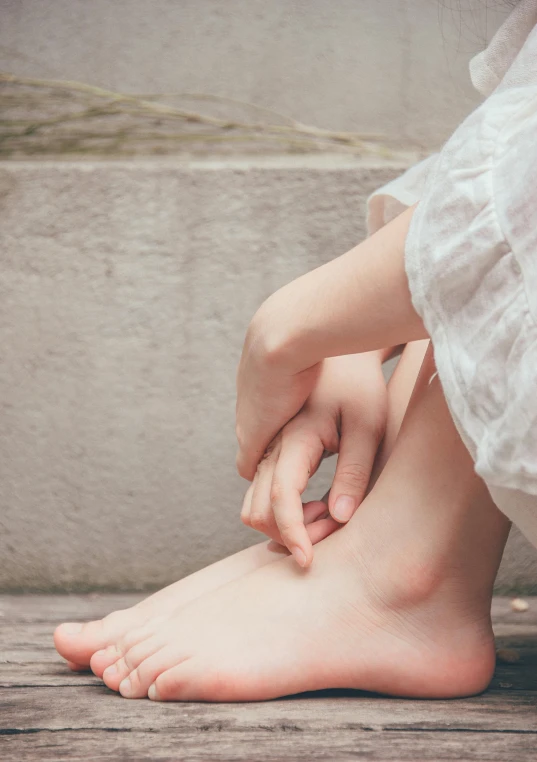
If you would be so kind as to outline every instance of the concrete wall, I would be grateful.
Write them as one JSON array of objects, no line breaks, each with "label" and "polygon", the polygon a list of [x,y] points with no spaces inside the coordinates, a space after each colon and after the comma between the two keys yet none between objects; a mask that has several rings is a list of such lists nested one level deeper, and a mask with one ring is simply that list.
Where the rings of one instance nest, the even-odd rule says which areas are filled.
[{"label": "concrete wall", "polygon": [[[364,236],[364,200],[370,191],[400,171],[402,166],[351,162],[327,170],[320,159],[248,162],[183,164],[169,161],[92,163],[26,162],[0,164],[0,248],[1,254],[0,305],[0,589],[142,588],[163,584],[251,542],[255,535],[241,526],[237,515],[245,485],[234,471],[234,376],[244,331],[253,312],[266,295],[290,279],[346,250]],[[500,582],[529,588],[537,578],[536,556],[519,536],[515,537]],[[328,484],[319,479],[313,494],[322,494]]]},{"label": "concrete wall", "polygon": [[[25,162],[0,165],[0,589],[140,588],[161,585],[251,542],[254,536],[237,522],[244,485],[234,472],[234,375],[245,326],[262,299],[281,284],[350,247],[363,236],[364,200],[371,190],[401,170],[401,165],[325,156],[280,158],[182,163],[178,160],[98,163]],[[401,145],[438,146],[477,101],[468,80],[467,63],[498,25],[508,8],[478,0],[454,4],[435,0],[13,0],[0,0],[0,68],[27,77],[73,79],[127,92],[203,92],[249,101],[325,128],[379,132]],[[499,579],[500,587],[536,588],[537,557],[521,537],[514,533]],[[331,469],[327,463],[309,494],[324,493]]]},{"label": "concrete wall", "polygon": [[470,84],[467,66],[469,58],[481,48],[507,12],[507,3],[491,3],[487,0],[466,0],[457,3],[435,0],[218,0],[0,0],[0,68],[22,76],[73,79],[128,92],[184,92],[211,93],[250,101],[320,127],[382,133],[400,142],[434,146],[443,141],[478,101]]}]

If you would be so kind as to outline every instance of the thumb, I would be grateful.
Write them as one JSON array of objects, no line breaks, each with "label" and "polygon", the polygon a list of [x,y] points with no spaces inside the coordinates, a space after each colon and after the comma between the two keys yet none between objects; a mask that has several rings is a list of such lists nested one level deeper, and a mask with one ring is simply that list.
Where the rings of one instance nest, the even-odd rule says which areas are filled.
[{"label": "thumb", "polygon": [[346,523],[350,519],[365,496],[369,483],[378,444],[377,438],[357,421],[351,422],[346,426],[342,426],[340,445],[335,475],[329,496],[329,510],[332,517],[341,523]]}]

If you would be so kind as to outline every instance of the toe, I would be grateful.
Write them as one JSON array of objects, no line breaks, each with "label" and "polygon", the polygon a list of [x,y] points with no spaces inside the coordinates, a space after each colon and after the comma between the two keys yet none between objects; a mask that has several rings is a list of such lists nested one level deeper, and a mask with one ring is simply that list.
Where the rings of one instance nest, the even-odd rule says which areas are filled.
[{"label": "toe", "polygon": [[140,664],[157,652],[163,645],[162,641],[157,637],[153,637],[134,646],[123,657],[126,664],[130,672],[137,668]]},{"label": "toe", "polygon": [[185,658],[178,658],[172,649],[163,648],[144,661],[121,682],[119,689],[121,695],[127,698],[139,698],[146,697],[149,688],[156,680],[161,673],[182,662]]},{"label": "toe", "polygon": [[142,626],[130,630],[118,641],[117,646],[118,649],[123,655],[142,642],[147,640],[156,634],[163,623],[167,621],[165,617],[155,617]]},{"label": "toe", "polygon": [[79,664],[76,663],[71,661],[67,661],[67,665],[70,670],[74,672],[85,672],[89,671],[89,667],[85,665]]},{"label": "toe", "polygon": [[95,652],[90,660],[90,665],[91,669],[96,676],[102,678],[105,670],[119,659],[122,655],[115,645],[111,645],[104,649]]},{"label": "toe", "polygon": [[145,660],[150,657],[161,648],[163,644],[161,640],[155,636],[135,645],[124,653],[120,652],[114,663],[107,667],[102,674],[103,679],[107,686],[114,690],[118,690],[120,682],[124,679]]},{"label": "toe", "polygon": [[54,643],[57,650],[65,659],[74,663],[84,665],[88,665],[92,654],[99,648],[102,648],[103,632],[103,620],[96,620],[85,624],[72,622],[62,624],[55,629],[54,636]]},{"label": "toe", "polygon": [[91,658],[95,652],[104,649],[108,646],[117,642],[129,630],[139,627],[144,621],[146,616],[140,609],[134,608],[114,612],[102,619],[89,622],[84,624],[80,623],[66,623],[59,626],[54,633],[54,641],[57,650],[66,660],[86,666],[90,664]]},{"label": "toe", "polygon": [[111,690],[118,691],[120,684],[124,678],[128,676],[131,671],[123,658],[119,658],[117,661],[105,669],[102,676],[103,681]]},{"label": "toe", "polygon": [[160,701],[179,701],[202,700],[206,698],[200,695],[201,691],[196,678],[197,673],[195,659],[188,659],[170,669],[162,672],[148,690],[148,696],[151,700]]}]

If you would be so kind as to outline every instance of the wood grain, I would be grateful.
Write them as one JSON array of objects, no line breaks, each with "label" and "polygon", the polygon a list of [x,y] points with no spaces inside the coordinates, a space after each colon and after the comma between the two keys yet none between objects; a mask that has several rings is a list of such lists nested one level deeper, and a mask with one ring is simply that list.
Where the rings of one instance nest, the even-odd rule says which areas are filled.
[{"label": "wood grain", "polygon": [[93,674],[72,674],[53,649],[51,634],[57,621],[96,618],[113,609],[130,605],[141,596],[0,596],[0,760],[22,760],[164,760],[233,762],[330,760],[336,762],[351,760],[491,760],[537,760],[537,599],[529,599],[530,609],[522,614],[511,611],[508,599],[495,599],[493,613],[499,646],[518,649],[522,658],[515,664],[499,664],[490,689],[481,696],[451,701],[423,701],[391,699],[353,691],[330,691],[262,703],[242,704],[156,704],[146,701],[126,701],[110,691]]}]

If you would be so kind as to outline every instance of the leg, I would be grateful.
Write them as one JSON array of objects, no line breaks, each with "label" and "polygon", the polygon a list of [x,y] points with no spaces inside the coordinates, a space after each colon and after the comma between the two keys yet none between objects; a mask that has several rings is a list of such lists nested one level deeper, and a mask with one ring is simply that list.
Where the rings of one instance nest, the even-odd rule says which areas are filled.
[{"label": "leg", "polygon": [[403,696],[450,697],[474,694],[486,688],[494,668],[495,652],[489,613],[492,587],[510,525],[492,503],[452,423],[438,379],[429,384],[434,368],[430,354],[426,359],[391,458],[375,486],[349,524],[319,545],[312,568],[300,571],[291,559],[281,559],[196,600],[132,648],[120,647],[124,655],[103,674],[106,684],[127,696],[171,700],[259,700],[302,691],[333,687],[350,687]]},{"label": "leg", "polygon": [[[281,558],[281,553],[275,553],[268,549],[266,543],[261,543],[208,567],[159,591],[130,609],[112,613],[103,619],[87,623],[68,623],[58,626],[54,638],[57,650],[68,662],[71,668],[77,670],[87,669],[93,655],[108,648],[108,652],[99,654],[92,662],[92,666],[97,675],[102,676],[103,670],[114,661],[114,645],[118,640],[134,630],[145,627],[150,621],[156,627],[155,619],[160,622],[181,607],[203,594],[268,563]],[[378,476],[390,453],[398,433],[421,363],[427,342],[417,342],[406,348],[389,383],[389,410],[386,434],[376,462],[374,476]]]}]

